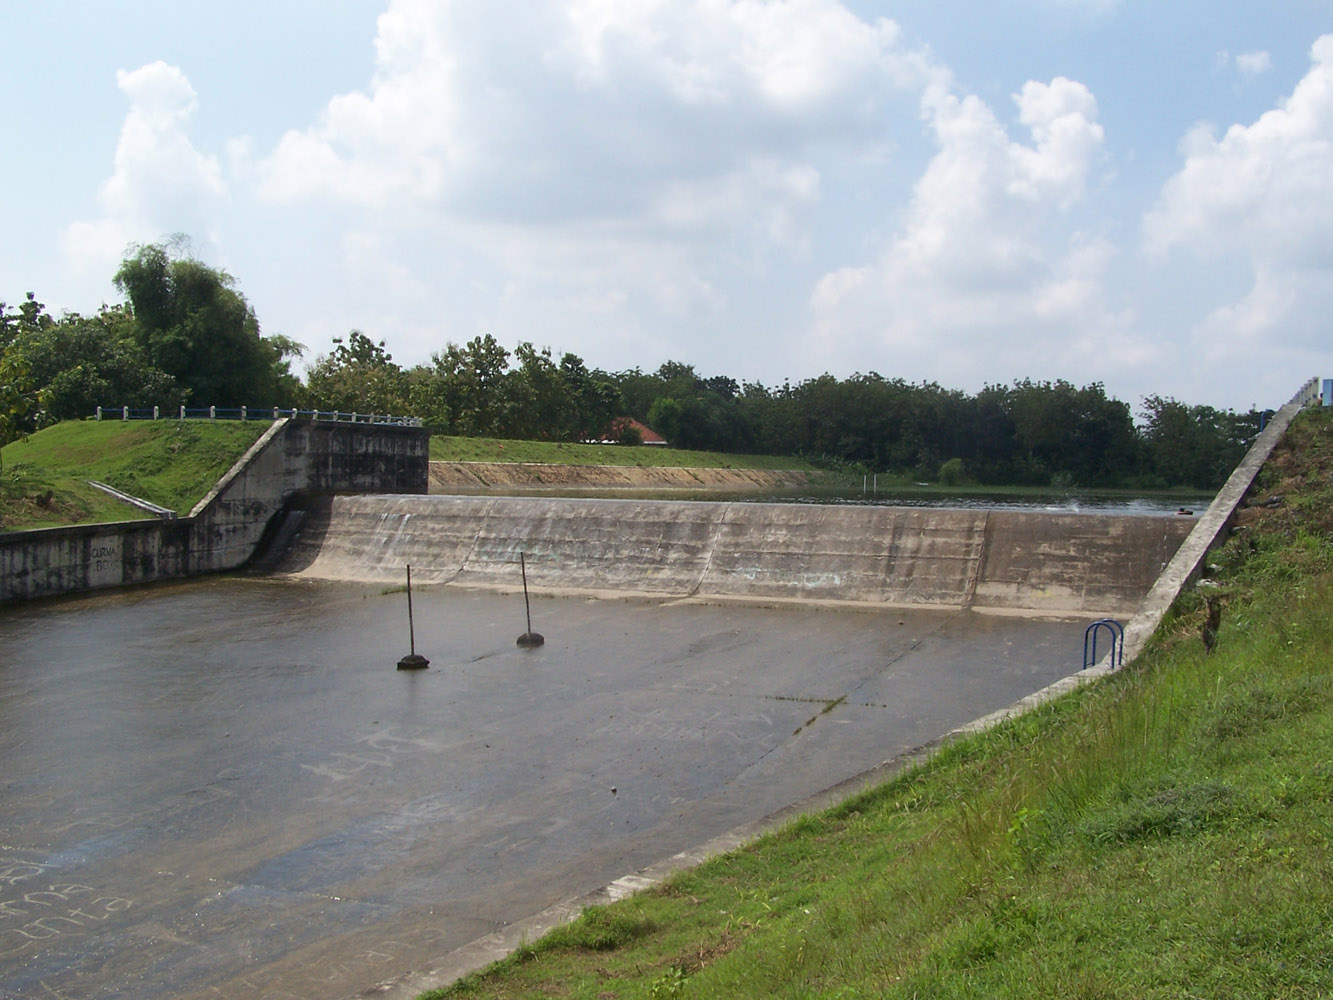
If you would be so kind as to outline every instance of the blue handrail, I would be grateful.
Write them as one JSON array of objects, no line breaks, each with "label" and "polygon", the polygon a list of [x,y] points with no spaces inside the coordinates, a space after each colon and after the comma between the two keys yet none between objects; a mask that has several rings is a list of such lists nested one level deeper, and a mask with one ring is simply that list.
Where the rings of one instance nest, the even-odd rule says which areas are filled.
[{"label": "blue handrail", "polygon": [[1097,652],[1097,640],[1100,632],[1104,627],[1111,635],[1110,668],[1115,669],[1123,664],[1124,630],[1120,623],[1111,618],[1102,618],[1090,624],[1085,631],[1082,670],[1098,663]]}]

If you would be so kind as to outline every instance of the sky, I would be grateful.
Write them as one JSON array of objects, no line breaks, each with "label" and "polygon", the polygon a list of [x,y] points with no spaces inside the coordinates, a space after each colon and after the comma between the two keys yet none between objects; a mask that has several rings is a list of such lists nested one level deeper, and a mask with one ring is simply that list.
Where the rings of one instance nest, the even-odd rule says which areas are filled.
[{"label": "sky", "polygon": [[406,366],[482,334],[580,355],[591,368],[652,371],[668,359],[769,388],[818,376],[870,373],[969,392],[1026,378],[1100,384],[1136,411],[1149,394],[1235,410],[1281,405],[1311,376],[1333,376],[1333,0],[878,0],[229,0],[0,0],[0,112],[9,140],[0,163],[0,299],[14,306],[30,291],[56,315],[122,300],[111,279],[129,247],[185,233],[197,257],[232,274],[264,329],[305,343],[309,365],[352,328],[366,332]]}]

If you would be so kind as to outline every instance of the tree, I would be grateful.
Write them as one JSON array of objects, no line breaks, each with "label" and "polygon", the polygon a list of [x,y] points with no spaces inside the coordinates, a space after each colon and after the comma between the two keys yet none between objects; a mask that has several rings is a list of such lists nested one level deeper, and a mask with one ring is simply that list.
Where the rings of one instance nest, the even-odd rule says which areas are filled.
[{"label": "tree", "polygon": [[255,312],[235,288],[235,281],[226,271],[215,269],[192,257],[181,240],[170,245],[150,244],[133,247],[114,277],[115,285],[129,297],[137,339],[151,365],[171,376],[194,404],[232,406],[251,404],[272,405],[286,403],[295,383],[284,361],[301,350],[290,338],[263,339]]},{"label": "tree", "polygon": [[474,339],[461,347],[449,342],[444,352],[431,355],[444,403],[448,408],[454,433],[472,436],[486,435],[503,436],[509,424],[511,415],[505,381],[510,353],[488,334]]},{"label": "tree", "polygon": [[[0,351],[0,447],[23,435],[34,414],[40,410],[42,403],[42,393],[34,387],[26,367],[19,358],[8,351]],[[0,471],[4,460],[0,457]]]},{"label": "tree", "polygon": [[1142,435],[1148,455],[1148,466],[1161,483],[1211,489],[1219,487],[1241,459],[1258,432],[1258,414],[1252,413],[1241,415],[1204,406],[1190,406],[1172,398],[1153,395],[1142,400]]},{"label": "tree", "polygon": [[592,438],[603,433],[622,412],[622,404],[620,392],[612,377],[600,370],[589,370],[580,356],[566,352],[561,358],[559,371],[562,385],[569,401],[566,423],[560,428],[560,437],[573,441]]},{"label": "tree", "polygon": [[1051,481],[1058,479],[1085,486],[1112,485],[1130,478],[1141,468],[1138,439],[1127,404],[1108,398],[1101,383],[1094,383],[1080,389],[1063,380],[1039,383],[1023,380],[1015,383],[1009,392],[1008,405],[1020,451],[1025,452],[1032,465]]},{"label": "tree", "polygon": [[515,437],[537,439],[567,439],[567,429],[571,422],[573,407],[561,371],[554,362],[550,348],[537,349],[529,342],[521,342],[513,354],[519,364],[508,379],[508,398],[504,409],[511,415],[505,431]]},{"label": "tree", "polygon": [[[85,317],[73,312],[52,323],[23,324],[8,350],[22,361],[34,386],[43,388],[42,420],[50,422],[87,417],[98,405],[144,407],[155,405],[177,406],[184,398],[172,377],[150,365],[134,336],[132,317],[124,306],[103,307],[96,316]],[[34,418],[27,430],[38,429]]]},{"label": "tree", "polygon": [[334,349],[329,355],[317,359],[307,375],[307,394],[315,408],[363,413],[388,414],[403,414],[411,409],[409,379],[384,348],[384,341],[374,342],[360,330],[353,330],[345,337],[333,338]]}]

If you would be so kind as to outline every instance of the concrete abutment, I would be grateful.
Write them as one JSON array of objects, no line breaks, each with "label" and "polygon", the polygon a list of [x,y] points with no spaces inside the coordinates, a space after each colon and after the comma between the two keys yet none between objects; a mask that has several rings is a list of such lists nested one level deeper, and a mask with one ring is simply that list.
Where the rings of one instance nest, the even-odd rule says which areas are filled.
[{"label": "concrete abutment", "polygon": [[233,570],[249,561],[275,516],[294,498],[305,495],[374,491],[378,493],[424,493],[428,487],[429,435],[425,429],[390,425],[366,425],[281,418],[274,423],[187,516],[165,521],[132,521],[38,529],[0,534],[0,603]]}]

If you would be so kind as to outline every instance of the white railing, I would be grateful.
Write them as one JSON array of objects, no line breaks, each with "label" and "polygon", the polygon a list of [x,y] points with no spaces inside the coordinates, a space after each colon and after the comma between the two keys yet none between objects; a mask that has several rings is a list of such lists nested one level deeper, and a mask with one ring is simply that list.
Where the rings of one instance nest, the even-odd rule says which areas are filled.
[{"label": "white railing", "polygon": [[175,408],[154,406],[150,408],[114,407],[98,407],[95,412],[94,420],[156,420],[160,419],[253,420],[276,420],[283,417],[341,422],[418,427],[422,425],[422,418],[366,413],[286,408],[239,407],[225,408],[212,406],[200,408],[179,407]]}]

